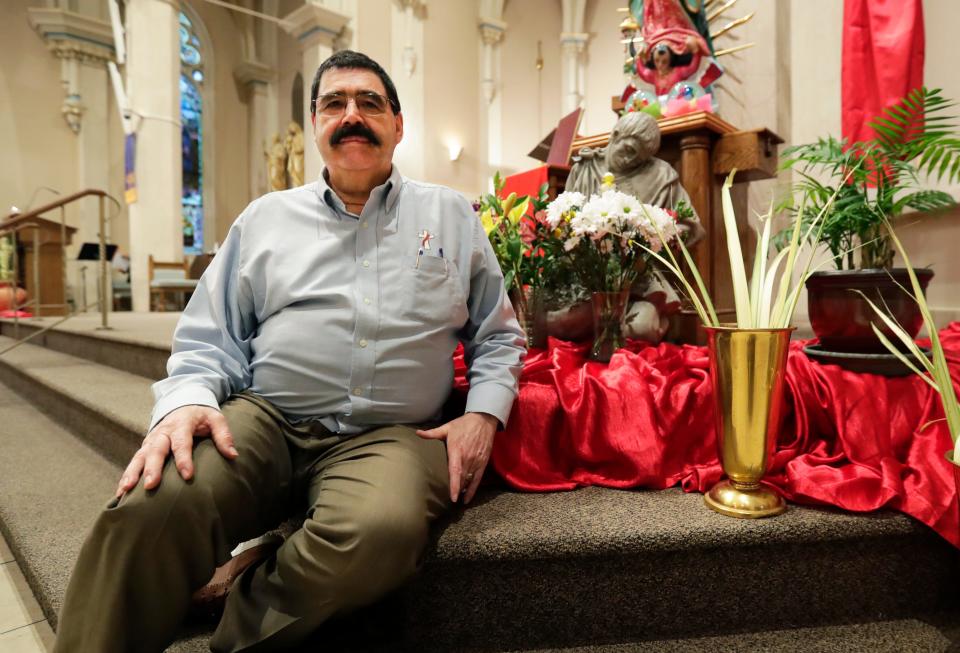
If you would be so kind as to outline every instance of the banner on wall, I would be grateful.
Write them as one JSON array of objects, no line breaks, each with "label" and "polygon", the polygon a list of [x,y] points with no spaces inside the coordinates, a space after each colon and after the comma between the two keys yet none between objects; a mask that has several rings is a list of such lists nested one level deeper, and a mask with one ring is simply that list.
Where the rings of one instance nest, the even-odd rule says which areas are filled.
[{"label": "banner on wall", "polygon": [[844,0],[841,84],[842,88],[842,135],[850,142],[868,140],[875,136],[867,124],[885,109],[898,101],[910,91],[923,85],[923,75],[925,38],[921,0],[900,0],[896,2],[879,2],[875,0]]},{"label": "banner on wall", "polygon": [[125,200],[128,205],[136,202],[138,198],[137,189],[135,167],[136,155],[136,133],[131,133],[126,135],[125,140],[125,176],[124,178],[125,190],[124,194]]}]

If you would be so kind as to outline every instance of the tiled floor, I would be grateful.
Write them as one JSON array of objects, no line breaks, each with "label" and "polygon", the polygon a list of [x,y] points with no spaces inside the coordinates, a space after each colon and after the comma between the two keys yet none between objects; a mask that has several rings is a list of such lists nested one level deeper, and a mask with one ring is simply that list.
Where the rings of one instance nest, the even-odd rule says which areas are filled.
[{"label": "tiled floor", "polygon": [[47,653],[52,650],[54,637],[53,633],[2,536],[0,536],[0,650],[4,653]]}]

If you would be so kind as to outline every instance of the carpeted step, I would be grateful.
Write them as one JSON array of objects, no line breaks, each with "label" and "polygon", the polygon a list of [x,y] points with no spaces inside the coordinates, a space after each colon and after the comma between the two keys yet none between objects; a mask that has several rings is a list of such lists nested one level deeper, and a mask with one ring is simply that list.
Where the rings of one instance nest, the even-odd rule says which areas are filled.
[{"label": "carpeted step", "polygon": [[[55,629],[71,571],[85,536],[96,517],[112,496],[122,468],[112,463],[13,392],[8,386],[0,385],[0,452],[0,528],[51,626]],[[201,634],[188,637],[169,650],[192,651],[207,651],[208,636]]]},{"label": "carpeted step", "polygon": [[[351,650],[494,651],[614,645],[633,642],[669,641],[893,620],[954,607],[959,568],[956,552],[923,526],[893,512],[866,516],[795,507],[779,518],[752,522],[725,518],[704,508],[701,497],[676,490],[645,492],[587,488],[576,492],[528,495],[489,489],[468,510],[458,510],[437,529],[420,576],[408,587],[374,607],[332,626],[320,635],[326,643],[338,641],[338,633],[367,633],[358,641],[342,641]],[[0,524],[52,623],[81,541],[96,513],[110,497],[120,470],[6,388],[0,388],[0,451]],[[202,650],[207,637],[201,633],[176,644],[174,651]]]},{"label": "carpeted step", "polygon": [[123,313],[110,315],[111,330],[97,330],[100,323],[99,316],[89,315],[75,316],[40,335],[38,332],[54,323],[54,318],[29,319],[16,322],[11,319],[0,319],[0,335],[11,338],[21,339],[29,337],[29,344],[42,347],[154,380],[165,378],[173,329],[179,314],[134,314]]},{"label": "carpeted step", "polygon": [[[153,402],[150,379],[32,344],[23,344],[0,356],[0,380],[30,402],[46,415],[69,428],[112,462],[125,465],[138,447],[148,424]],[[0,336],[0,350],[14,341]]]},{"label": "carpeted step", "polygon": [[886,653],[941,653],[951,650],[956,640],[956,628],[914,619],[846,625],[773,630],[761,632],[751,632],[722,636],[638,642],[559,649],[516,650],[509,653],[777,653],[849,653],[853,652]]}]

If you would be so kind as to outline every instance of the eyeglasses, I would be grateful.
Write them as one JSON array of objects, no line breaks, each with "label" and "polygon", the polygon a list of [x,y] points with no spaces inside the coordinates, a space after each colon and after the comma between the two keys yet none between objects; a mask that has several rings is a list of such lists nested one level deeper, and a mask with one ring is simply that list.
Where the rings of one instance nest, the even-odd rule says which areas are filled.
[{"label": "eyeglasses", "polygon": [[336,117],[344,114],[351,99],[360,113],[366,116],[379,116],[386,112],[388,107],[392,108],[393,104],[389,98],[372,91],[361,91],[352,96],[342,92],[335,92],[319,95],[314,101],[314,111],[329,117]]}]

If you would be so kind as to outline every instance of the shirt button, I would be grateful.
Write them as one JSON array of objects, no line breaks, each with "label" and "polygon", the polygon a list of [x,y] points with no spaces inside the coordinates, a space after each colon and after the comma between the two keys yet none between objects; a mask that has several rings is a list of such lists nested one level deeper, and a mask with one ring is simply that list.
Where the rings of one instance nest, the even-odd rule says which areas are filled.
[{"label": "shirt button", "polygon": [[353,391],[354,395],[355,395],[359,396],[363,394],[363,389],[359,387],[355,387]]},{"label": "shirt button", "polygon": [[367,222],[366,220],[362,222],[361,225],[363,229],[367,229],[368,227],[368,220]]},{"label": "shirt button", "polygon": [[370,267],[370,263],[369,260],[365,260],[361,263],[364,268],[368,268]]},{"label": "shirt button", "polygon": [[366,297],[363,300],[364,304],[368,305],[372,303],[371,302],[370,298]]},{"label": "shirt button", "polygon": [[366,348],[368,344],[368,342],[364,339],[363,339],[359,341],[359,346],[362,348]]}]

